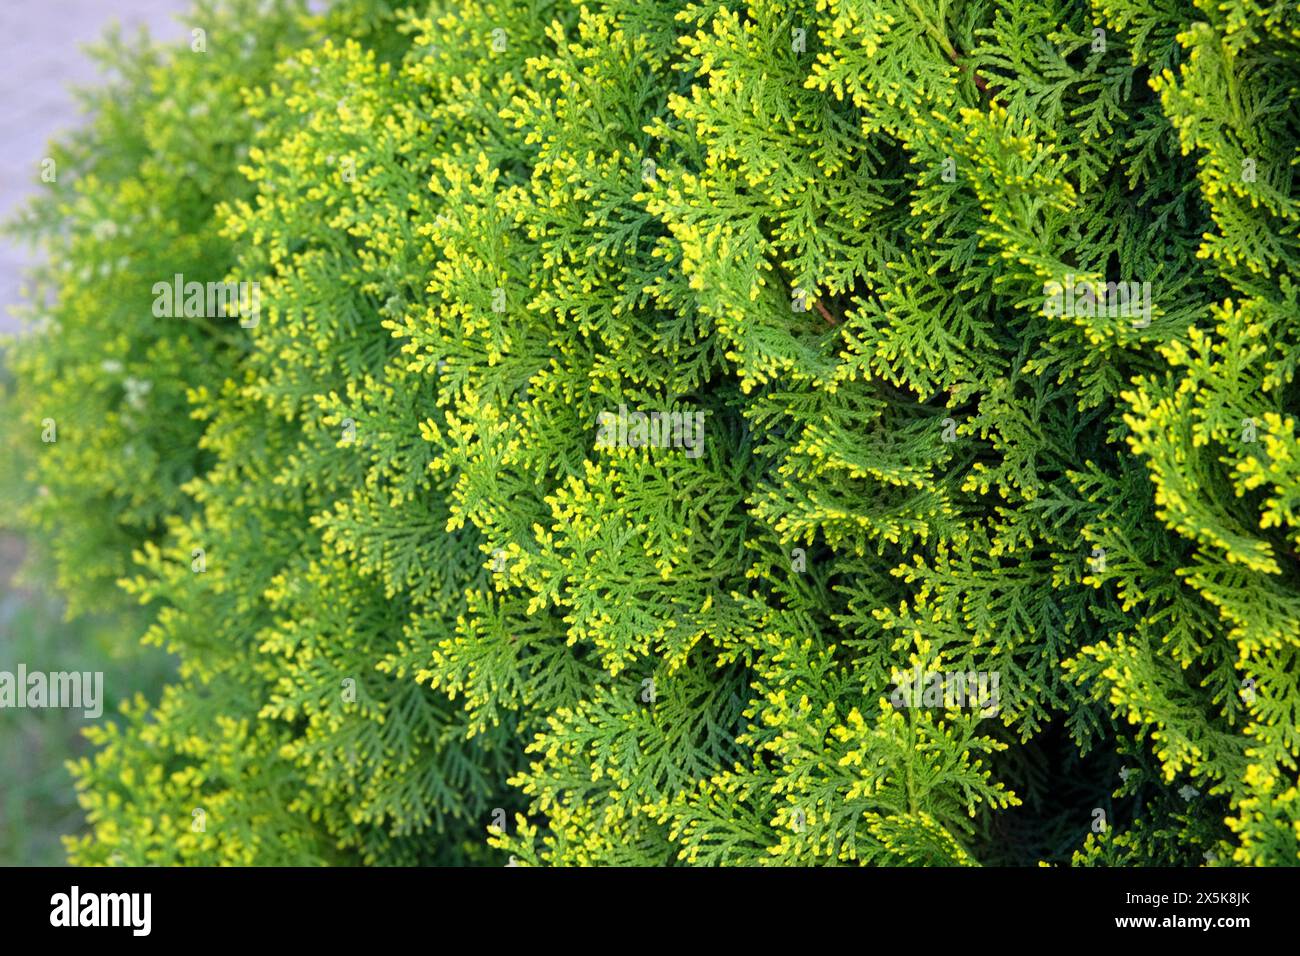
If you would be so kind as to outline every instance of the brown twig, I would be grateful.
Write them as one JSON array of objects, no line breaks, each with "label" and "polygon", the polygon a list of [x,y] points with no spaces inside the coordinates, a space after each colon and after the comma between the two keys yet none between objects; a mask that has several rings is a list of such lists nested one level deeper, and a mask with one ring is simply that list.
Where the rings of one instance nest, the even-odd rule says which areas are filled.
[{"label": "brown twig", "polygon": [[[832,325],[838,325],[838,321],[826,308],[820,300],[812,303],[818,311],[827,322]],[[793,282],[788,272],[779,262],[776,266],[778,270],[785,278],[787,282],[792,284]],[[800,291],[798,286],[795,286],[796,293]]]},{"label": "brown twig", "polygon": [[973,68],[962,62],[955,48],[949,48],[947,52],[953,62],[958,66],[960,70],[969,74],[981,95],[987,101],[997,103],[990,93],[987,81]]},{"label": "brown twig", "polygon": [[838,325],[837,321],[819,300],[814,303],[817,309],[826,320],[828,322],[832,325]]}]

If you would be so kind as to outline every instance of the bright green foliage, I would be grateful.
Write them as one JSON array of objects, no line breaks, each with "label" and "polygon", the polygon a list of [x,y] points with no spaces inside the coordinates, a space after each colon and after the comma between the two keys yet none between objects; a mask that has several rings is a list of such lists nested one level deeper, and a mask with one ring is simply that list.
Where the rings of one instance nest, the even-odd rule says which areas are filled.
[{"label": "bright green foliage", "polygon": [[[207,12],[210,49],[136,60],[38,213],[58,235],[51,328],[17,344],[14,428],[42,491],[25,514],[51,537],[64,588],[86,605],[114,578],[152,614],[148,637],[180,654],[183,674],[156,707],[141,702],[76,772],[94,832],[70,845],[74,862],[685,864],[1261,864],[1300,863],[1300,446],[1296,431],[1300,246],[1300,8],[1293,3],[754,0],[748,3],[340,2],[324,17],[250,0]],[[154,318],[149,288],[174,273],[260,282],[261,323]],[[620,408],[704,413],[704,450],[598,446],[597,416]],[[912,670],[998,674],[999,709],[893,706],[894,681]],[[1049,290],[1071,280],[1150,283],[1149,317],[1052,307]],[[38,443],[42,418],[61,423],[57,444]]]}]

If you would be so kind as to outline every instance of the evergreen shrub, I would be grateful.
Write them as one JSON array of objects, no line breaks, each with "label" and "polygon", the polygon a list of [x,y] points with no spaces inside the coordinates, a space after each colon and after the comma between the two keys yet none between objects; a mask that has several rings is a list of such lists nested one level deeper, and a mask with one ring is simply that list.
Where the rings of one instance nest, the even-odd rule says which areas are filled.
[{"label": "evergreen shrub", "polygon": [[[75,864],[180,864],[1296,865],[1300,860],[1300,452],[1296,422],[1300,352],[1300,6],[1265,0],[664,0],[339,0],[320,15],[291,0],[210,0],[193,9],[194,39],[173,49],[108,45],[117,80],[93,98],[90,128],[52,153],[59,173],[23,221],[52,251],[34,282],[37,328],[14,343],[3,420],[23,477],[9,481],[16,519],[44,542],[73,609],[116,609],[124,642],[158,643],[180,657],[173,685],[89,731],[98,749],[74,768],[90,831],[67,842]],[[175,280],[256,284],[257,308],[158,303]]]}]

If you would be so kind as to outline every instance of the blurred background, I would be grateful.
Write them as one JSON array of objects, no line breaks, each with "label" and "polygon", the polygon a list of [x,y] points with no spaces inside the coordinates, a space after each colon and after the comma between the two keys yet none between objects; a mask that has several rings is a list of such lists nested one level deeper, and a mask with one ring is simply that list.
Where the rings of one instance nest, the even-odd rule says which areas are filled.
[{"label": "blurred background", "polygon": [[[5,0],[0,6],[0,221],[7,221],[38,187],[40,166],[48,141],[78,124],[78,103],[70,87],[95,85],[97,69],[81,50],[84,44],[95,41],[114,23],[131,35],[143,28],[157,39],[176,40],[188,33],[178,16],[189,6],[188,0]],[[19,663],[40,671],[76,670],[104,672],[105,716],[108,720],[120,701],[142,691],[153,697],[172,667],[166,655],[152,649],[120,648],[121,638],[111,640],[106,622],[89,617],[66,622],[63,605],[36,574],[23,581],[16,573],[40,548],[0,525],[0,671],[14,671]],[[0,709],[0,865],[64,865],[60,834],[79,832],[83,824],[65,762],[89,750],[80,733],[86,722],[80,711]],[[10,308],[20,300],[23,269],[40,253],[21,246],[0,233],[0,334],[22,333]],[[4,342],[0,338],[0,377],[5,377]]]},{"label": "blurred background", "polygon": [[[82,52],[82,45],[98,40],[109,26],[117,22],[125,33],[134,33],[143,28],[156,38],[175,41],[187,33],[177,17],[189,6],[188,0],[5,0],[0,6],[0,171],[0,221],[6,221],[39,184],[40,161],[51,138],[78,124],[78,106],[69,87],[95,84],[97,68]],[[8,307],[20,296],[22,269],[33,253],[0,236],[0,333],[18,329]]]}]

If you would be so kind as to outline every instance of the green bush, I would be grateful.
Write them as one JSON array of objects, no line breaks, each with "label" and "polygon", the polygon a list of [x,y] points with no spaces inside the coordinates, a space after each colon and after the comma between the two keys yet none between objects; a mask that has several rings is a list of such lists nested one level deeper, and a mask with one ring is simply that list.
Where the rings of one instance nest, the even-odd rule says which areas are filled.
[{"label": "green bush", "polygon": [[[18,341],[5,418],[28,469],[21,515],[49,541],[63,588],[78,608],[138,600],[150,616],[146,638],[179,654],[181,674],[160,698],[91,733],[99,751],[75,769],[92,833],[68,842],[74,863],[964,864],[1296,864],[1300,859],[1300,447],[1296,432],[1300,243],[1300,7],[1259,1],[760,0],[744,3],[342,1],[315,17],[296,3],[231,0],[195,10],[206,46],[113,55],[123,78],[98,98],[93,128],[59,155],[59,179],[29,218],[53,245],[43,330]],[[159,318],[155,284],[186,280],[257,282],[261,311]],[[703,431],[646,432],[649,412],[676,413]]]}]

